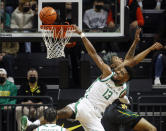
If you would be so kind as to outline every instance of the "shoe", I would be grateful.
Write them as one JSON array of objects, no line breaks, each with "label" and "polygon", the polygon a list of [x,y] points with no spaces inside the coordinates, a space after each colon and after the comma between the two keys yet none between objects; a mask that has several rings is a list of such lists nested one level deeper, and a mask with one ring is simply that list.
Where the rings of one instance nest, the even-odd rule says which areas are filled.
[{"label": "shoe", "polygon": [[159,77],[157,77],[156,79],[155,77],[154,84],[155,85],[161,85],[161,83]]},{"label": "shoe", "polygon": [[82,55],[86,53],[82,50],[81,53]]},{"label": "shoe", "polygon": [[155,9],[158,10],[160,10],[161,6],[161,3],[159,2],[157,2]]},{"label": "shoe", "polygon": [[22,116],[21,121],[21,131],[25,131],[28,125],[28,117],[26,116]]}]

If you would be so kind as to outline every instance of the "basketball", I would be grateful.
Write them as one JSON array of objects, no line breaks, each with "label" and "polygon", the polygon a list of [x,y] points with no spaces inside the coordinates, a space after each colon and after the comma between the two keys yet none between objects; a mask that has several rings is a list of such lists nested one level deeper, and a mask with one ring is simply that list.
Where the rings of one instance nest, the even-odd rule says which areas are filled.
[{"label": "basketball", "polygon": [[45,7],[40,11],[39,15],[42,22],[42,23],[47,24],[53,24],[57,18],[57,14],[55,10],[51,7]]}]

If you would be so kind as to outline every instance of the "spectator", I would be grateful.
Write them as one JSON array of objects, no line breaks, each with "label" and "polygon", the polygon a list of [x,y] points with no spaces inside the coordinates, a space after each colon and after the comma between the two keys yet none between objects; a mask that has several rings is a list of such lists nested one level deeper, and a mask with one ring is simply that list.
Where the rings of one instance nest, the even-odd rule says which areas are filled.
[{"label": "spectator", "polygon": [[3,25],[4,26],[3,22],[4,18],[4,2],[2,0],[0,3],[0,33],[3,29]]},{"label": "spectator", "polygon": [[[129,10],[129,21],[128,19],[129,23],[129,42],[128,40],[126,44],[128,45],[123,44],[125,47],[124,48],[131,46],[127,44],[131,43],[134,39],[134,35],[138,26],[141,27],[144,25],[144,20],[142,12],[137,0],[126,0],[126,6],[128,6]],[[114,12],[116,11],[111,9],[110,10],[108,14],[107,23],[108,27],[113,28],[116,24],[120,24],[118,23],[114,23],[115,15],[118,15]],[[120,7],[119,3],[120,5],[120,0],[117,1],[119,2],[114,2],[118,4],[117,7],[118,9],[116,10],[120,11]],[[138,44],[137,50],[140,49],[138,48],[140,44]],[[117,22],[121,22],[119,21],[121,20],[117,21]],[[118,17],[120,17],[119,15]]]},{"label": "spectator", "polygon": [[4,1],[1,1],[0,4],[0,30],[2,30],[6,27],[8,27],[9,29],[10,25],[10,16],[8,12],[5,12],[4,5]]},{"label": "spectator", "polygon": [[[83,19],[83,23],[84,29],[90,29],[91,32],[99,32],[103,31],[103,28],[107,27],[106,21],[107,21],[108,12],[103,9],[104,5],[105,4],[103,0],[94,0],[93,7],[94,8],[88,9],[85,11]],[[97,51],[97,52],[101,52],[103,50],[104,46],[105,43],[101,42],[103,43],[94,42],[96,43],[93,43]]]},{"label": "spectator", "polygon": [[[17,96],[17,89],[15,85],[11,82],[7,80],[7,73],[5,69],[4,68],[0,68],[0,96]],[[12,110],[11,106],[3,106],[5,107],[1,107],[2,111],[2,116],[1,116],[4,121],[6,118],[6,113],[9,112],[10,114],[11,115],[12,111]],[[0,104],[14,104],[16,103],[16,99],[6,98],[1,98],[0,100]],[[6,124],[4,125],[2,125],[2,130],[6,130]],[[10,117],[10,118],[11,119],[12,117]],[[12,115],[13,117],[13,113]]]},{"label": "spectator", "polygon": [[154,56],[156,56],[152,58],[157,58],[155,60],[154,67],[155,65],[154,69],[155,73],[154,71],[155,74],[154,79],[154,85],[161,85],[161,83],[160,79],[162,75],[164,68],[165,66],[166,68],[166,62],[165,64],[166,57],[165,52],[163,55],[163,52],[159,51],[161,52],[157,51]]},{"label": "spectator", "polygon": [[[36,69],[31,68],[27,73],[27,78],[28,82],[23,85],[22,84],[18,92],[18,96],[45,96],[47,94],[47,90],[45,85],[39,82],[38,75],[38,73]],[[23,109],[21,106],[17,107],[16,108],[16,116],[18,127],[18,131],[21,131],[21,125],[20,121],[23,114],[24,115],[29,116],[30,119],[36,119],[40,117],[42,115],[43,111],[43,107],[41,106],[40,108],[30,107],[23,107]],[[24,98],[26,99],[22,99],[17,103],[26,104],[43,104],[44,102],[44,100],[40,99],[28,99]]]},{"label": "spectator", "polygon": [[[136,29],[139,25],[140,27],[144,25],[144,20],[142,12],[140,6],[138,4],[137,0],[127,0],[127,4],[126,4],[129,8],[129,17],[130,29]],[[111,9],[110,9],[107,20],[107,24],[109,25],[111,21],[113,24],[114,20],[113,22],[114,15],[113,17],[114,14],[113,14]],[[120,0],[118,0],[118,5],[120,2]]]},{"label": "spectator", "polygon": [[103,0],[95,0],[93,4],[93,8],[91,9],[86,10],[84,16],[83,21],[86,26],[90,29],[99,29],[97,28],[101,29],[107,26],[106,23],[108,13],[103,9],[104,4]]},{"label": "spectator", "polygon": [[14,83],[14,69],[15,57],[17,53],[19,50],[19,44],[16,42],[4,42],[0,43],[0,50],[1,48],[0,55],[0,66],[1,68],[5,68],[7,71],[8,76],[8,80]]},{"label": "spectator", "polygon": [[18,5],[18,0],[13,0],[15,1],[11,0],[5,0],[5,9],[7,13],[11,16],[11,15],[13,11]]},{"label": "spectator", "polygon": [[[13,12],[11,18],[11,26],[9,26],[13,29],[26,29],[27,31],[24,30],[24,32],[30,32],[27,30],[32,29],[33,25],[33,21],[35,13],[36,12],[32,10],[31,7],[31,3],[29,2],[25,2],[20,0],[19,5]],[[27,53],[31,53],[31,42],[25,42],[25,52]]]},{"label": "spectator", "polygon": [[[154,54],[152,59],[154,64],[154,84],[156,85],[160,85],[163,83],[160,81],[164,70],[166,66],[166,46],[163,47],[165,48],[161,51],[156,51]],[[160,42],[164,45],[166,45],[166,27],[165,23],[166,19],[166,8],[165,6],[165,11],[164,11],[162,16],[160,20],[158,21],[160,21],[158,29],[158,32],[155,37],[155,41],[159,41]]]}]

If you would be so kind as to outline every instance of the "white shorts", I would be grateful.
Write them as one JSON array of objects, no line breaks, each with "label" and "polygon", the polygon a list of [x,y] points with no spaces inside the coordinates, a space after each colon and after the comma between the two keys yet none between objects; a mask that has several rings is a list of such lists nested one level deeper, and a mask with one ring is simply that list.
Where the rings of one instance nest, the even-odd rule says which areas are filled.
[{"label": "white shorts", "polygon": [[93,105],[87,100],[89,99],[83,98],[81,99],[75,103],[69,104],[68,106],[74,111],[76,116],[76,120],[78,120],[81,124],[83,127],[85,131],[104,131],[104,129],[101,123],[101,115],[99,115],[99,114],[95,109]]}]

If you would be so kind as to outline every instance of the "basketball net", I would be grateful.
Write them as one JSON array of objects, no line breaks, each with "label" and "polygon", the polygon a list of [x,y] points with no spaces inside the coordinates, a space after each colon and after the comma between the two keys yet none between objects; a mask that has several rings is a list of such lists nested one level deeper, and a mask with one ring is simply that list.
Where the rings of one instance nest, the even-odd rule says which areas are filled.
[{"label": "basketball net", "polygon": [[64,49],[66,45],[69,41],[74,31],[74,27],[70,25],[41,25],[41,27],[43,39],[47,49],[47,58],[50,59],[54,58],[65,57]]}]

